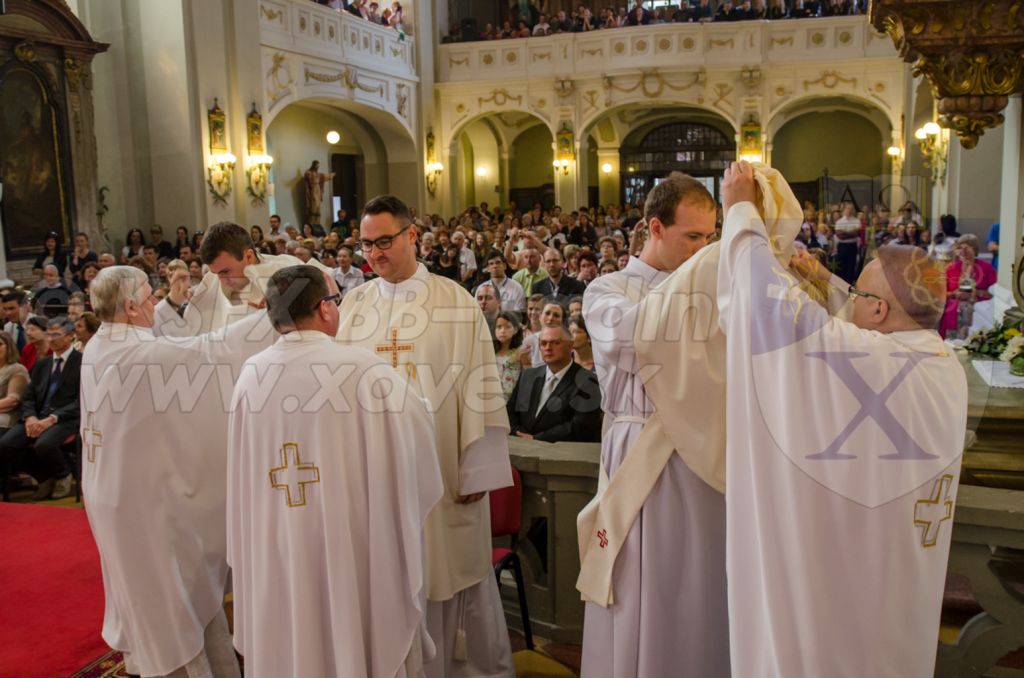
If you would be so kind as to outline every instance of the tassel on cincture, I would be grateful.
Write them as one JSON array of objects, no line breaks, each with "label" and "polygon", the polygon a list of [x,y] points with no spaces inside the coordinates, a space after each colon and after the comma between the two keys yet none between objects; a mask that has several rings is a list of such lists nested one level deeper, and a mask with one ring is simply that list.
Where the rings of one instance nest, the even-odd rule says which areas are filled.
[{"label": "tassel on cincture", "polygon": [[453,650],[453,659],[457,661],[466,661],[468,658],[468,645],[466,633],[466,613],[467,597],[464,591],[458,594],[461,598],[459,602],[458,622]]},{"label": "tassel on cincture", "polygon": [[458,661],[466,661],[468,658],[468,646],[465,628],[458,628],[456,633],[453,651],[453,658]]}]

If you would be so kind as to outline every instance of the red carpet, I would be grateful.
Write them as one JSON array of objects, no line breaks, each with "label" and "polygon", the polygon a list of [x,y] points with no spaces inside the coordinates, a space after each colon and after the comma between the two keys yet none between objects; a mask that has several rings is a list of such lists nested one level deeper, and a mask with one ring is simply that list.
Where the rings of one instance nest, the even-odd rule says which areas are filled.
[{"label": "red carpet", "polygon": [[62,678],[75,673],[109,651],[100,635],[104,605],[100,563],[85,511],[81,509],[0,503],[0,613],[0,676],[17,676],[27,678]]}]

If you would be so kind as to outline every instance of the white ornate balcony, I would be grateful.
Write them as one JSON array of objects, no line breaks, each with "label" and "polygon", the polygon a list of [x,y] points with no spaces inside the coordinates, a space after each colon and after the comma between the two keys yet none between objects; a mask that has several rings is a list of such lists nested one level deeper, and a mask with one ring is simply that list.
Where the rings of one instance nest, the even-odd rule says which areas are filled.
[{"label": "white ornate balcony", "polygon": [[510,79],[559,77],[568,78],[653,69],[676,69],[692,67],[726,67],[805,63],[839,60],[888,58],[896,56],[891,40],[873,29],[864,16],[834,18],[716,23],[684,23],[602,30],[590,32],[518,39],[448,44],[441,46],[438,64],[439,82],[504,81]]},{"label": "white ornate balcony", "polygon": [[261,42],[265,47],[301,54],[410,80],[418,80],[416,69],[413,37],[402,38],[398,32],[387,27],[371,23],[346,12],[340,12],[317,4],[309,0],[259,0],[259,14]]}]

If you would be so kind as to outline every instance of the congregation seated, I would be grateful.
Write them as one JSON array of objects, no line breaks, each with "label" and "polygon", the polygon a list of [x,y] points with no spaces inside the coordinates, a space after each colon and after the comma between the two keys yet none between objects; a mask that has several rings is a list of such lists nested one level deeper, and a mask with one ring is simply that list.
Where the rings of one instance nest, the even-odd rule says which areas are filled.
[{"label": "congregation seated", "polygon": [[568,329],[561,324],[544,328],[539,335],[540,354],[544,364],[523,371],[507,403],[507,409],[512,435],[547,442],[599,442],[601,431],[600,391],[596,375],[572,361],[572,341]]},{"label": "congregation seated", "polygon": [[[70,467],[62,449],[64,442],[78,431],[80,417],[79,404],[79,392],[81,356],[71,345],[75,338],[74,324],[64,318],[55,318],[46,323],[45,338],[52,353],[34,363],[21,404],[22,423],[13,423],[0,439],[0,459],[5,469],[27,468],[40,484],[32,499],[63,498],[72,492],[72,475]],[[34,316],[29,322],[38,321]]]}]

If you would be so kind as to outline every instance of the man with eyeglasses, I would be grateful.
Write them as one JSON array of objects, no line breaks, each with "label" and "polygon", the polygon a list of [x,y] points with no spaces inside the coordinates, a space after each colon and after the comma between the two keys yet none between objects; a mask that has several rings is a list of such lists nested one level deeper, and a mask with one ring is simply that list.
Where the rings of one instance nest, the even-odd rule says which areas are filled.
[{"label": "man with eyeglasses", "polygon": [[430,273],[417,260],[416,230],[408,207],[394,196],[380,196],[365,205],[360,230],[360,248],[378,278],[349,292],[342,301],[338,341],[366,348],[380,356],[412,384],[418,394],[429,402],[434,417],[436,450],[445,492],[425,523],[427,574],[427,624],[438,653],[425,667],[428,677],[511,676],[513,671],[504,614],[491,566],[491,539],[487,492],[512,484],[507,438],[509,429],[488,325],[472,296],[458,282]]},{"label": "man with eyeglasses", "polygon": [[[220,329],[264,306],[264,288],[271,275],[282,268],[303,263],[299,258],[287,254],[273,255],[258,253],[248,230],[232,222],[222,222],[212,225],[201,240],[199,255],[209,271],[189,295],[188,289],[177,293],[173,288],[166,298],[157,305],[154,332],[159,335],[174,336],[192,336]],[[314,258],[310,258],[309,263],[326,272],[332,271]]]},{"label": "man with eyeglasses", "polygon": [[[937,639],[967,418],[967,386],[963,369],[936,331],[946,294],[944,271],[922,251],[912,246],[882,246],[851,287],[805,253],[792,260],[796,276],[775,256],[790,249],[800,217],[771,237],[756,206],[754,170],[746,163],[733,163],[722,181],[725,214],[718,285],[719,318],[727,339],[727,561],[732,675],[773,677],[806,676],[931,676],[934,672]],[[851,321],[829,314],[844,305]],[[813,422],[807,422],[808,405],[813,409]]]},{"label": "man with eyeglasses", "polygon": [[[222,605],[229,570],[226,561],[227,426],[232,383],[246,358],[270,346],[275,338],[264,311],[254,312],[219,332],[186,338],[156,337],[153,331],[156,300],[145,272],[130,266],[115,266],[102,270],[89,286],[93,310],[103,324],[87,345],[81,361],[82,491],[90,524],[102,562],[106,602],[102,635],[107,645],[124,652],[128,673],[149,676],[187,675],[240,676]],[[187,270],[176,270],[171,277],[172,294],[182,294],[190,282]]]},{"label": "man with eyeglasses", "polygon": [[62,449],[65,440],[79,429],[79,384],[82,356],[72,346],[74,339],[74,323],[62,316],[48,321],[46,335],[52,353],[39,360],[33,368],[20,406],[24,421],[11,427],[0,439],[0,468],[17,468],[27,453],[31,457],[30,474],[40,482],[32,500],[59,499],[69,496],[72,491],[72,473]]},{"label": "man with eyeglasses", "polygon": [[[267,313],[280,337],[271,347],[248,360],[236,385],[230,414],[228,455],[228,561],[232,568],[234,600],[234,641],[250,676],[418,676],[423,663],[423,522],[442,493],[430,415],[419,397],[409,397],[409,384],[378,355],[361,348],[337,343],[340,298],[329,277],[313,266],[295,266],[274,272],[267,287]],[[266,399],[252,399],[269,373],[275,373],[274,387]]]}]

